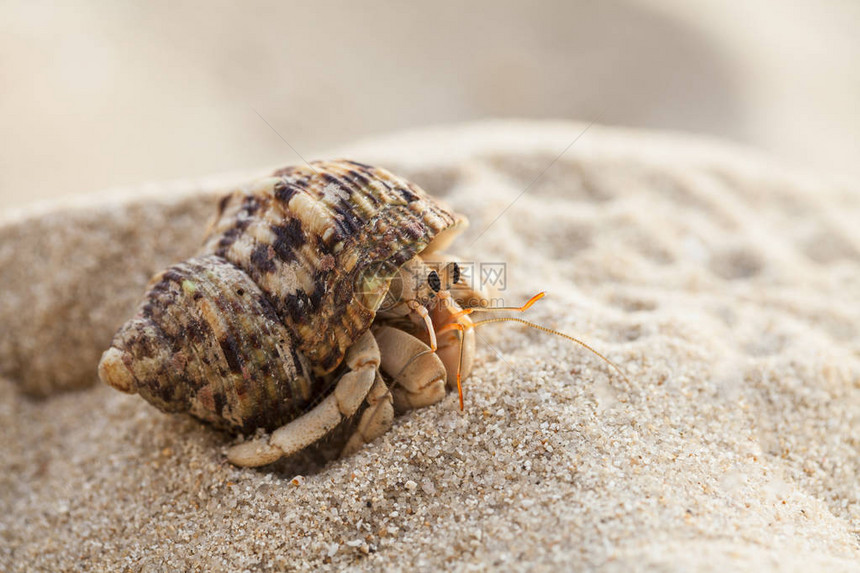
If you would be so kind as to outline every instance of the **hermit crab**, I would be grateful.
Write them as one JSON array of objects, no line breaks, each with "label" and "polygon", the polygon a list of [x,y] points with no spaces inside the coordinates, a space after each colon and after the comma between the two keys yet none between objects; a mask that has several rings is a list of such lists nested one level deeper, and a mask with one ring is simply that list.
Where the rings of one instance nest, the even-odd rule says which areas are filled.
[{"label": "hermit crab", "polygon": [[[475,347],[474,326],[510,319],[583,342],[517,318],[494,318],[473,323],[469,315],[483,308],[486,294],[464,283],[457,261],[443,252],[468,222],[413,184],[383,169],[348,160],[317,162],[283,169],[222,197],[200,253],[159,273],[151,281],[136,315],[119,329],[98,365],[100,380],[124,392],[137,393],[164,412],[185,412],[213,426],[236,433],[253,434],[260,429],[270,433],[231,447],[227,459],[239,466],[261,466],[295,453],[321,440],[338,427],[347,429],[342,454],[350,453],[389,430],[396,411],[438,403],[450,388],[457,388],[463,408],[461,381],[471,372]],[[519,307],[492,310],[527,310],[543,293]]]}]

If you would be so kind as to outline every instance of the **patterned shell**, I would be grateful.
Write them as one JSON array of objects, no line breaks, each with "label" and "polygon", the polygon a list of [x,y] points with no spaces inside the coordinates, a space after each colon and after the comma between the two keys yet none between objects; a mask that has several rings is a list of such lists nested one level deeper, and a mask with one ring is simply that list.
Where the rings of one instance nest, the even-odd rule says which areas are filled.
[{"label": "patterned shell", "polygon": [[267,296],[292,334],[298,350],[308,359],[317,374],[329,373],[340,364],[348,347],[370,327],[387,284],[402,264],[425,249],[437,234],[463,221],[409,182],[385,170],[349,161],[330,161],[276,171],[274,177],[259,181],[250,188],[227,195],[219,204],[219,214],[205,243],[204,252],[217,254],[244,270]]},{"label": "patterned shell", "polygon": [[259,427],[273,429],[295,418],[324,393],[349,347],[368,329],[397,269],[421,251],[443,248],[466,222],[412,184],[382,169],[350,161],[331,161],[284,169],[223,197],[200,254],[155,276],[136,315],[119,330],[99,365],[100,378],[120,390],[137,393],[165,412],[187,412],[218,427],[247,433]]}]

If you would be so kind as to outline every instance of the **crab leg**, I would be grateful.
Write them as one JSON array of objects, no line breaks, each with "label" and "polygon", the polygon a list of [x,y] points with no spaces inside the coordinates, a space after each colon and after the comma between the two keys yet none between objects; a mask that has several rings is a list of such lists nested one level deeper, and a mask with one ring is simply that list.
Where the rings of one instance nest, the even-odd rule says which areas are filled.
[{"label": "crab leg", "polygon": [[425,308],[415,301],[409,301],[409,307],[413,312],[417,313],[424,322],[426,327],[430,342],[430,351],[434,353],[437,349],[437,342],[435,330],[432,320],[426,308]]},{"label": "crab leg", "polygon": [[377,370],[375,381],[366,399],[368,406],[362,415],[353,433],[341,452],[341,456],[351,455],[363,445],[369,443],[389,430],[393,424],[394,412],[392,394]]},{"label": "crab leg", "polygon": [[440,359],[427,345],[417,338],[401,330],[386,326],[374,328],[374,334],[380,347],[382,356],[381,369],[395,380],[392,386],[395,408],[400,411],[425,406],[439,402],[445,397],[447,373],[444,365]]},{"label": "crab leg", "polygon": [[283,457],[293,454],[318,441],[341,423],[344,419],[354,415],[374,385],[380,360],[380,354],[376,341],[370,332],[366,332],[348,352],[345,359],[349,371],[340,378],[333,392],[311,410],[273,432],[269,438],[248,441],[230,448],[227,454],[229,461],[240,466],[254,467],[271,463]]}]

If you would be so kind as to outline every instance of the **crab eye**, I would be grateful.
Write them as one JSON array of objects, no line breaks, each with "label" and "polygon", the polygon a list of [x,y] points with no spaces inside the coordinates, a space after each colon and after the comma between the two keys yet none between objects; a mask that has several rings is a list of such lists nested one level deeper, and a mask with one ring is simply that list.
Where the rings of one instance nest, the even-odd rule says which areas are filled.
[{"label": "crab eye", "polygon": [[461,274],[459,265],[456,263],[452,263],[453,267],[452,274],[452,285],[455,285],[459,283]]},{"label": "crab eye", "polygon": [[435,270],[432,270],[428,275],[428,283],[430,287],[434,292],[438,293],[441,289],[441,281],[439,276]]}]

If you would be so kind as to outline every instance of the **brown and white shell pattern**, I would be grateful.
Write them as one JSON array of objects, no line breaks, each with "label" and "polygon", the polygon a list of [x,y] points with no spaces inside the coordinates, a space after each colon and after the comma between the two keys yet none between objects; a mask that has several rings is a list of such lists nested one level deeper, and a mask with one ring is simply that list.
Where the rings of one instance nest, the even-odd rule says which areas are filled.
[{"label": "brown and white shell pattern", "polygon": [[223,197],[199,255],[165,270],[153,279],[136,316],[119,329],[99,367],[101,379],[122,390],[136,392],[164,411],[189,413],[216,426],[246,433],[258,428],[273,429],[297,417],[325,393],[348,348],[371,326],[377,309],[399,267],[420,252],[442,249],[466,222],[413,184],[382,169],[343,159],[283,169]]}]

